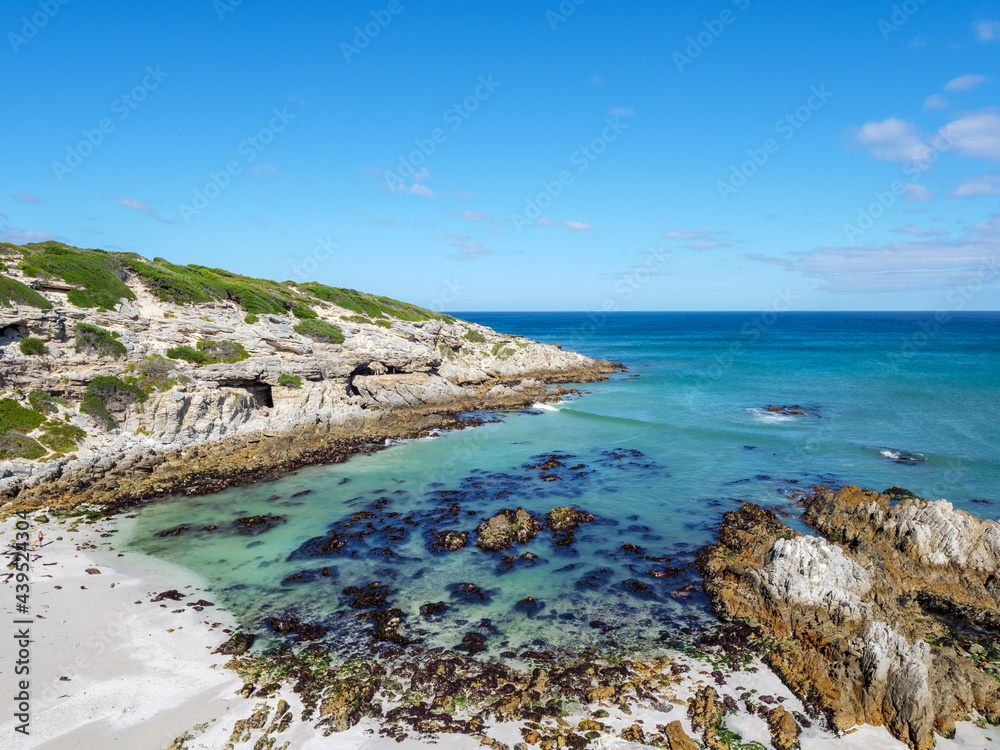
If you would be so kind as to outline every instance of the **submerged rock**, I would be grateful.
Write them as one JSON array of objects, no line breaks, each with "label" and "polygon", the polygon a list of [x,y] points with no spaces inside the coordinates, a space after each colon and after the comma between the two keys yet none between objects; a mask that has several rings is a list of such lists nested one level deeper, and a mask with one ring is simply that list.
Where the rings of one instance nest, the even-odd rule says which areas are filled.
[{"label": "submerged rock", "polygon": [[325,636],[329,629],[329,627],[301,622],[297,617],[293,616],[286,619],[272,617],[264,620],[264,624],[278,634],[295,634],[298,641],[308,641],[317,640]]},{"label": "submerged rock", "polygon": [[437,533],[435,540],[431,546],[433,551],[457,551],[467,546],[468,542],[469,532],[465,531],[446,530]]},{"label": "submerged rock", "polygon": [[593,521],[594,517],[589,513],[568,506],[551,509],[546,515],[546,521],[548,529],[554,532],[559,532],[568,531],[574,529],[581,523]]},{"label": "submerged rock", "polygon": [[466,582],[462,582],[447,586],[453,598],[466,603],[482,603],[490,600],[489,594],[483,591],[474,584]]},{"label": "submerged rock", "polygon": [[447,605],[442,601],[429,603],[420,606],[420,613],[426,617],[447,610]]},{"label": "submerged rock", "polygon": [[476,530],[477,539],[476,543],[478,547],[487,551],[498,551],[508,549],[516,543],[527,543],[535,537],[538,529],[535,521],[528,512],[521,508],[514,510],[503,510],[479,525]]}]

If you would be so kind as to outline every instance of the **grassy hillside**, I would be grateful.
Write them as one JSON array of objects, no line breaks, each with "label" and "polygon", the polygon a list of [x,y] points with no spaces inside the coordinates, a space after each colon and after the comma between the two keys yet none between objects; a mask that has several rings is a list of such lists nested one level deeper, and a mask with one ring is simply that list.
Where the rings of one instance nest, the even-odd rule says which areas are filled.
[{"label": "grassy hillside", "polygon": [[[52,241],[19,246],[0,242],[0,271],[13,265],[31,278],[60,281],[78,287],[68,292],[69,302],[83,308],[113,309],[121,298],[135,299],[135,294],[128,284],[135,279],[140,280],[163,301],[182,305],[216,301],[232,301],[246,310],[248,315],[292,313],[303,320],[317,317],[312,308],[318,301],[333,304],[357,314],[351,318],[375,322],[395,319],[413,321],[436,319],[452,322],[453,318],[390,298],[313,282],[299,284],[289,281],[279,282],[240,275],[226,270],[198,265],[177,265],[159,257],[150,261],[137,254],[80,248]],[[50,305],[27,287],[7,277],[0,277],[0,304],[9,304],[8,300],[42,307]]]}]

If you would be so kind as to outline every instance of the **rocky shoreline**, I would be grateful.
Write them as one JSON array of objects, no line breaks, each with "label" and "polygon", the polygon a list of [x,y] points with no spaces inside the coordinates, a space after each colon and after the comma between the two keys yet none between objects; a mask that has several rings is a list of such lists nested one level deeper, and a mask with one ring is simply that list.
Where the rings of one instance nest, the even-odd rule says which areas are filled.
[{"label": "rocky shoreline", "polygon": [[957,510],[945,500],[928,501],[898,487],[881,493],[848,486],[836,491],[821,489],[804,500],[804,520],[822,536],[803,536],[779,521],[772,512],[749,504],[726,514],[717,543],[702,551],[699,562],[714,612],[724,621],[742,624],[759,637],[764,660],[798,696],[820,713],[831,729],[841,732],[859,724],[885,726],[895,738],[918,750],[934,747],[937,737],[955,737],[956,721],[977,719],[995,725],[1000,723],[1000,585],[1000,524]]},{"label": "rocky shoreline", "polygon": [[593,359],[383,297],[316,284],[277,283],[125,253],[84,250],[54,243],[20,246],[0,243],[3,278],[12,295],[0,300],[0,511],[95,503],[119,507],[169,493],[210,493],[234,484],[253,482],[309,464],[337,462],[373,443],[422,435],[433,429],[471,424],[456,416],[469,411],[523,408],[567,393],[548,384],[600,381],[625,366]]}]

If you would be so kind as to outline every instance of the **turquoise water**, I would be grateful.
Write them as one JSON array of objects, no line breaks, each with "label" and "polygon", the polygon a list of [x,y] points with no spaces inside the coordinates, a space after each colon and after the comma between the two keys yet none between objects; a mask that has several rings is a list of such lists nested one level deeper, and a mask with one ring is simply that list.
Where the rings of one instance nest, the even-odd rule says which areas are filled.
[{"label": "turquoise water", "polygon": [[[464,313],[465,319],[629,365],[631,369],[608,382],[580,386],[589,393],[556,406],[496,415],[502,421],[399,445],[334,466],[306,468],[280,480],[197,498],[171,498],[145,505],[129,528],[128,548],[185,565],[211,582],[217,603],[228,606],[245,627],[277,643],[264,619],[291,616],[330,627],[324,642],[344,655],[368,651],[372,623],[358,619],[344,588],[377,582],[387,595],[379,607],[397,607],[405,614],[400,633],[427,646],[456,646],[467,632],[481,633],[491,654],[534,648],[683,640],[687,628],[710,619],[691,564],[696,549],[710,540],[722,514],[748,500],[776,509],[798,528],[796,496],[814,485],[904,486],[925,497],[944,498],[983,517],[997,518],[1000,507],[1000,314],[957,315],[935,329],[928,314],[784,314],[773,320],[750,314],[615,314],[603,319],[568,313]],[[471,545],[457,552],[434,552],[429,546],[434,530],[470,530],[499,509],[522,507],[538,515],[571,504],[595,515],[566,547],[547,532],[505,554],[531,552],[540,559],[510,564]],[[302,546],[335,525],[347,543],[337,554],[312,558]],[[234,519],[267,513],[282,516],[283,523],[253,536],[232,532]],[[457,583],[474,583],[487,598],[467,600],[448,588]],[[554,470],[534,469],[553,453],[566,454]],[[446,611],[425,617],[419,606],[442,600]],[[769,412],[768,406],[799,406],[800,416]],[[165,539],[158,532],[182,524],[193,530]],[[300,571],[313,571],[297,583],[283,580]]]}]

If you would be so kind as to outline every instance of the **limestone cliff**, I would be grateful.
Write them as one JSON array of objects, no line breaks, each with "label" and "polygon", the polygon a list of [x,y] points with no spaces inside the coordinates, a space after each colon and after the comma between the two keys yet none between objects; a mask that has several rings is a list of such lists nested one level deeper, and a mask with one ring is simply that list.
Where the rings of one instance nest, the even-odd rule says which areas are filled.
[{"label": "limestone cliff", "polygon": [[336,440],[390,436],[426,425],[431,414],[481,408],[520,407],[546,397],[546,383],[597,381],[617,366],[382,297],[322,285],[266,282],[199,266],[180,266],[135,255],[87,251],[53,242],[26,246],[0,245],[0,502],[26,504],[136,498],[182,488],[185,475],[267,471],[331,457],[323,455]]}]

